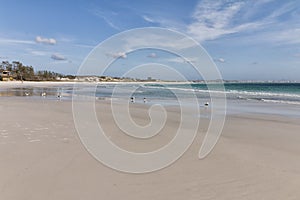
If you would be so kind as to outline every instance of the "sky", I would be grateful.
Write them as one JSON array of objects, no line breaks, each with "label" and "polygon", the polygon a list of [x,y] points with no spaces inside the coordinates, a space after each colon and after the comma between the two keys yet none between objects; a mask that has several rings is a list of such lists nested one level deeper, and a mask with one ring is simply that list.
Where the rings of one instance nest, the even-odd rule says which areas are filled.
[{"label": "sky", "polygon": [[[32,65],[35,70],[49,70],[65,74],[76,74],[79,67],[91,50],[103,41],[118,33],[135,28],[152,27],[166,28],[180,32],[194,39],[204,47],[216,64],[223,78],[227,80],[300,80],[300,0],[246,0],[242,1],[234,0],[154,0],[150,1],[146,0],[60,0],[44,1],[0,0],[0,61],[19,61],[26,65]],[[114,64],[126,68],[134,66],[134,59],[138,59],[143,63],[163,63],[170,66],[180,66],[184,68],[182,60],[168,58],[167,54],[161,51],[146,50],[138,53],[130,59],[126,52],[107,52],[107,56],[114,57],[118,60]],[[189,78],[193,80],[193,71],[186,67]],[[120,75],[117,70],[112,70],[110,75]],[[155,66],[152,71],[159,71],[159,67]],[[147,66],[151,72],[151,65]]]}]

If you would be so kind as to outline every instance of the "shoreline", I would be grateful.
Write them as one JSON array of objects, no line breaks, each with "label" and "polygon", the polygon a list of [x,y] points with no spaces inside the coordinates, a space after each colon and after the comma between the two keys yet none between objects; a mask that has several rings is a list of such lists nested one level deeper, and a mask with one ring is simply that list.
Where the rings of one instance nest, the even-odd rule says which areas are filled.
[{"label": "shoreline", "polygon": [[[1,98],[8,96],[12,98],[16,96],[24,98],[32,98],[39,99],[39,98],[56,100],[59,93],[62,97],[59,99],[64,100],[72,100],[72,88],[78,84],[79,87],[80,85],[89,87],[90,86],[102,85],[127,84],[131,85],[134,84],[147,84],[145,83],[135,83],[103,82],[98,83],[82,82],[23,82],[0,82],[0,89],[3,91],[0,91]],[[272,100],[268,101],[264,100],[248,99],[247,98],[241,99],[227,98],[228,114],[234,113],[232,114],[241,113],[253,113],[273,115],[282,115],[294,117],[300,117],[300,102],[294,102],[290,103],[288,102],[274,101]],[[142,102],[143,97],[147,97],[148,104],[153,104],[157,103],[165,106],[170,105],[177,105],[177,100],[170,98],[159,98],[159,96],[137,96],[137,101]],[[101,96],[96,96],[96,99],[111,99],[110,93],[111,89],[109,86],[108,88],[99,88],[99,95]],[[199,98],[198,100],[200,107],[203,106],[204,102],[210,101],[209,97],[204,96]],[[47,92],[47,96],[41,98],[41,93]],[[120,100],[126,101],[127,96],[121,97],[120,96]],[[26,97],[26,93],[31,93]]]},{"label": "shoreline", "polygon": [[213,81],[193,81],[195,80],[187,81],[168,81],[159,80],[155,81],[22,81],[0,81],[0,85],[8,85],[17,83],[18,84],[69,84],[73,84],[78,83],[87,84],[91,83],[91,84],[95,83],[106,84],[104,83],[111,84],[116,84],[120,83],[125,84],[135,84],[133,83],[142,84],[146,84],[148,83],[153,84],[157,83],[157,84],[161,83],[166,84],[212,84],[216,83],[231,84],[247,83],[251,84],[260,83],[268,83],[272,84],[273,83],[277,84],[300,83],[300,81],[293,80],[283,81],[275,81],[277,80],[271,81],[255,81],[249,80],[251,81],[245,80],[237,81],[233,80]]}]

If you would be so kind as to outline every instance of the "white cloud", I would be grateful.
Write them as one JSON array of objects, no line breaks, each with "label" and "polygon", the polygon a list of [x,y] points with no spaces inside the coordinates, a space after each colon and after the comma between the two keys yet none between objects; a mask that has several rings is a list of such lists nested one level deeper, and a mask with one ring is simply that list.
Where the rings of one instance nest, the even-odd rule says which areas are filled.
[{"label": "white cloud", "polygon": [[213,1],[205,0],[199,2],[192,16],[195,21],[187,26],[187,32],[197,39],[199,41],[212,40],[220,37],[224,35],[240,32],[242,31],[256,28],[262,25],[262,22],[247,22],[239,24],[233,24],[232,21],[241,10],[246,3],[244,2],[239,2],[227,3],[223,1]]},{"label": "white cloud", "polygon": [[47,55],[47,52],[41,51],[36,51],[34,50],[29,52],[32,54],[38,56],[43,56]]},{"label": "white cloud", "polygon": [[292,11],[295,7],[294,3],[292,2],[287,2],[287,3],[280,7],[274,10],[268,17],[268,18],[272,19],[283,15],[284,14],[291,12],[291,9]]},{"label": "white cloud", "polygon": [[[253,5],[260,6],[270,2],[270,0],[262,0],[260,3],[248,1],[239,1],[233,2],[221,0],[200,0],[197,5],[194,11],[191,15],[193,22],[186,24],[179,20],[170,19],[164,18],[157,16],[153,16],[145,15],[141,16],[145,21],[153,23],[157,23],[161,26],[185,32],[200,42],[203,41],[216,39],[225,35],[242,32],[242,31],[253,30],[261,27],[270,21],[265,20],[263,21],[249,21],[248,17],[242,20],[238,20],[246,15],[255,16],[257,13],[247,11],[249,6]],[[272,17],[274,18],[277,15],[274,13]],[[281,13],[285,11],[284,8],[283,11],[277,13]]]},{"label": "white cloud", "polygon": [[118,52],[116,53],[107,53],[106,55],[110,56],[114,58],[121,58],[125,59],[127,56],[125,52]]},{"label": "white cloud", "polygon": [[74,46],[82,48],[87,48],[92,49],[96,47],[96,45],[92,45],[80,44],[74,44]]},{"label": "white cloud", "polygon": [[159,24],[160,27],[164,27],[175,30],[181,31],[186,29],[186,24],[185,24],[181,22],[183,21],[174,19],[174,17],[170,18],[166,18],[156,15],[150,15],[152,16],[146,15],[142,15],[141,17],[147,22],[152,23]]},{"label": "white cloud", "polygon": [[191,58],[175,57],[171,57],[173,58],[168,58],[164,59],[164,61],[169,62],[178,63],[182,63],[195,64],[198,59],[199,58]]},{"label": "white cloud", "polygon": [[168,58],[164,60],[167,62],[182,63],[186,62],[185,61],[183,58],[179,57],[171,57],[173,58]]},{"label": "white cloud", "polygon": [[142,16],[144,20],[151,23],[155,23],[155,20],[145,15],[143,16]]},{"label": "white cloud", "polygon": [[[294,1],[283,3],[275,9],[270,11],[266,10],[275,0],[249,1],[238,1],[234,2],[218,0],[210,1],[212,0],[202,0],[198,2],[195,10],[191,17],[195,20],[191,23],[186,25],[186,32],[199,41],[204,41],[217,39],[223,36],[236,33],[252,33],[248,35],[237,35],[240,37],[244,37],[244,40],[240,40],[241,43],[266,42],[272,42],[275,44],[300,44],[300,39],[299,16],[293,12],[296,6]],[[279,18],[284,15],[291,17],[283,21]],[[261,11],[264,12],[262,18],[257,18],[257,16],[262,15]],[[249,9],[250,6],[253,9]]]},{"label": "white cloud", "polygon": [[288,45],[299,45],[300,43],[300,36],[299,38],[300,32],[300,28],[294,28],[288,27],[286,28],[282,28],[277,30],[267,31],[247,36],[244,36],[244,39],[239,41],[239,43],[244,45],[247,44],[251,43],[253,44],[270,43],[275,46]]},{"label": "white cloud", "polygon": [[52,45],[56,44],[56,40],[52,38],[44,38],[40,36],[37,36],[35,40],[37,43],[48,44]]},{"label": "white cloud", "polygon": [[104,17],[102,17],[107,24],[111,27],[117,30],[119,30],[121,29],[112,22],[112,21],[107,18],[103,16]]},{"label": "white cloud", "polygon": [[[182,50],[194,47],[196,46],[195,42],[192,41],[188,38],[179,35],[175,33],[176,34],[172,34],[164,35],[166,34],[158,29],[157,30],[153,30],[153,32],[147,32],[147,30],[140,29],[140,30],[131,35],[124,38],[125,44],[122,44],[122,45],[126,51],[130,51],[131,49],[149,47],[154,47],[158,49],[166,49],[175,51],[176,50]],[[147,37],[143,36],[147,34]]]},{"label": "white cloud", "polygon": [[223,63],[225,62],[225,59],[223,58],[218,58],[214,60],[221,63]]},{"label": "white cloud", "polygon": [[61,60],[59,61],[64,60],[68,60],[65,58],[66,57],[60,54],[56,53],[54,54],[52,54],[51,57],[53,60]]},{"label": "white cloud", "polygon": [[117,30],[121,30],[120,29],[117,25],[113,23],[111,19],[113,15],[114,16],[118,14],[114,12],[105,12],[99,9],[93,9],[88,11],[90,12],[94,15],[102,19],[112,28]]},{"label": "white cloud", "polygon": [[0,43],[9,44],[34,44],[34,43],[33,41],[23,40],[11,39],[7,39],[3,38],[1,39],[0,37]]},{"label": "white cloud", "polygon": [[285,30],[277,31],[270,35],[272,36],[268,38],[268,40],[276,42],[283,42],[287,44],[299,44],[300,42],[300,28],[297,28],[293,29],[289,29]]},{"label": "white cloud", "polygon": [[156,58],[157,57],[156,53],[151,53],[146,57],[152,58]]}]

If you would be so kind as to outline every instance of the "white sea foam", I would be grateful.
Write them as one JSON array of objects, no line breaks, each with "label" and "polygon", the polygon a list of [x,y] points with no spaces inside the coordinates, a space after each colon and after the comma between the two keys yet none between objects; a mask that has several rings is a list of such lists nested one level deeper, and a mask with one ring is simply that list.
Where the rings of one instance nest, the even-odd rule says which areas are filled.
[{"label": "white sea foam", "polygon": [[300,102],[298,101],[290,101],[280,100],[276,100],[262,99],[263,102],[276,103],[290,104],[295,105],[300,105]]},{"label": "white sea foam", "polygon": [[225,92],[229,94],[231,93],[232,94],[241,94],[255,96],[270,96],[285,97],[300,98],[300,95],[298,94],[284,93],[262,92],[256,92],[258,91],[254,92],[244,91],[232,90],[227,91]]},{"label": "white sea foam", "polygon": [[262,92],[254,91],[252,92],[248,91],[230,90],[225,91],[215,90],[205,90],[201,89],[185,88],[166,87],[151,86],[147,86],[147,88],[158,89],[166,89],[173,90],[190,91],[206,93],[217,93],[236,94],[244,95],[259,96],[274,96],[287,97],[291,97],[300,98],[300,94],[283,93],[267,92]]},{"label": "white sea foam", "polygon": [[264,102],[271,103],[291,104],[296,105],[300,105],[300,94],[290,93],[275,92],[257,91],[253,91],[231,90],[224,91],[216,90],[212,90],[202,89],[190,88],[172,87],[168,87],[168,85],[164,85],[166,86],[145,86],[145,88],[155,89],[162,90],[164,89],[169,90],[178,90],[186,92],[192,92],[204,94],[224,94],[224,93],[229,97],[233,97],[238,99],[251,100],[260,100]]}]

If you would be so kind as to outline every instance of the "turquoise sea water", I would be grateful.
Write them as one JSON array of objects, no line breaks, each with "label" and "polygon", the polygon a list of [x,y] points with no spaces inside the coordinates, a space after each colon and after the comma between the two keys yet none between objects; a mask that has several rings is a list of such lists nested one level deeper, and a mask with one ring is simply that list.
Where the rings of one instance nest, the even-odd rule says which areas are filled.
[{"label": "turquoise sea water", "polygon": [[[133,96],[140,97],[144,97],[152,99],[170,99],[176,98],[176,94],[186,95],[187,97],[190,93],[194,93],[200,100],[201,98],[205,99],[209,98],[211,94],[218,94],[225,93],[227,99],[229,100],[233,99],[244,100],[260,101],[273,103],[296,104],[300,104],[300,83],[225,83],[223,89],[223,86],[219,84],[208,84],[210,85],[196,83],[190,84],[146,84],[141,85],[129,84],[122,86],[117,87],[124,87],[124,91],[133,86],[134,90]],[[111,96],[111,90],[117,86],[114,85],[98,86],[96,95],[100,97]]]},{"label": "turquoise sea water", "polygon": [[[204,103],[209,102],[212,94],[215,97],[226,95],[227,105],[227,114],[234,113],[259,113],[264,114],[292,116],[300,117],[300,83],[226,83],[223,90],[221,84],[208,84],[210,85],[195,83],[190,84],[180,83],[169,83],[165,84],[155,83],[114,83],[84,84],[62,84],[43,86],[38,86],[30,85],[19,87],[12,87],[10,88],[0,87],[0,96],[7,96],[23,98],[30,98],[56,100],[72,100],[73,89],[76,87],[81,95],[94,97],[99,100],[104,99],[117,99],[130,101],[130,97],[135,96],[135,103],[144,103],[144,97],[148,104],[178,105],[178,98],[184,98],[184,105],[196,106],[188,99],[196,96],[200,107],[204,107]],[[46,96],[41,96],[42,93],[46,93]]]},{"label": "turquoise sea water", "polygon": [[[176,83],[169,84],[149,83],[131,83],[121,84],[123,83],[111,84],[102,83],[97,85],[96,93],[95,90],[95,86],[90,84],[85,85],[83,84],[76,84],[75,87],[82,88],[83,94],[92,95],[101,98],[108,98],[112,97],[119,98],[128,98],[128,94],[137,98],[144,98],[155,100],[155,99],[164,100],[176,99],[178,95],[188,98],[191,94],[195,94],[200,99],[209,99],[211,94],[218,94],[225,93],[227,100],[256,101],[269,103],[292,104],[300,104],[300,83],[224,83],[224,90],[222,90],[222,85],[210,83],[209,86],[203,83],[194,83],[190,84]],[[42,87],[41,86],[37,87],[30,86],[14,88],[0,88],[0,96],[40,96],[41,93],[46,92],[48,98],[55,98],[60,93],[64,99],[72,98],[73,86],[69,84],[61,85]]]}]

